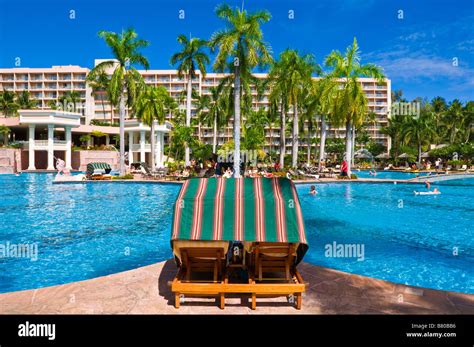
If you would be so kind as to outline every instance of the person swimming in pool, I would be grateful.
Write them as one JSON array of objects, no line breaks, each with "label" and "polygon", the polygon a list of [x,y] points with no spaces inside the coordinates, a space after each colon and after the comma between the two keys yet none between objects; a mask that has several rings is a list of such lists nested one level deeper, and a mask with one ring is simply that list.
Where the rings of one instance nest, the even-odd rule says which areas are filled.
[{"label": "person swimming in pool", "polygon": [[431,186],[430,182],[428,181],[425,182],[425,187],[429,190]]},{"label": "person swimming in pool", "polygon": [[316,189],[314,185],[313,184],[310,188],[310,192],[308,192],[312,195],[316,195],[317,193]]}]

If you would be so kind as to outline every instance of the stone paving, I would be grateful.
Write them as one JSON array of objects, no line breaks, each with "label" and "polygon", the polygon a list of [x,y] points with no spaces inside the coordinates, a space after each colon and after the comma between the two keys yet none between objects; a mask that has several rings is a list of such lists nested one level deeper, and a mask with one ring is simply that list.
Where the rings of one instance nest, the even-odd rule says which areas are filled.
[{"label": "stone paving", "polygon": [[173,279],[177,269],[173,261],[170,260],[128,271],[94,279],[38,289],[0,294],[0,314],[474,314],[474,295],[434,290],[407,286],[303,263],[298,266],[303,278],[308,284],[308,288],[303,297],[303,307],[300,311],[291,306],[284,297],[276,298],[257,298],[257,310],[251,311],[248,296],[238,296],[226,298],[226,307],[223,311],[217,307],[216,300],[211,298],[186,298],[180,309],[174,309],[174,298],[167,283]]}]

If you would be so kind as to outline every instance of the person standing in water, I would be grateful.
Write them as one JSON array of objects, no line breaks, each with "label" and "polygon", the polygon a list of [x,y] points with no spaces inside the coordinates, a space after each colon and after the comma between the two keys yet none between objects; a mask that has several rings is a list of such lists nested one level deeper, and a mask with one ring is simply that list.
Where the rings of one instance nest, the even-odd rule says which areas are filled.
[{"label": "person standing in water", "polygon": [[310,188],[310,192],[308,192],[312,195],[316,195],[317,193],[316,189],[314,185],[313,184]]}]

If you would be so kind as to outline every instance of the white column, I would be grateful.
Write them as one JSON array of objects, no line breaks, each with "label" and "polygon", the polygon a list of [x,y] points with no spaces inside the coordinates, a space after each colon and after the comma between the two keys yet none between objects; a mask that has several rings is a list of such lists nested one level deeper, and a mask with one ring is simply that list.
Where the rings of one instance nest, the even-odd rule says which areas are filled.
[{"label": "white column", "polygon": [[108,135],[106,135],[106,146],[109,146],[110,144],[110,136]]},{"label": "white column", "polygon": [[160,133],[160,150],[161,156],[160,158],[161,166],[163,166],[163,162],[164,148],[164,132],[160,132],[159,135]]},{"label": "white column", "polygon": [[159,131],[157,131],[156,136],[155,155],[155,165],[158,167],[162,167],[162,155],[161,138],[161,134],[163,134]]},{"label": "white column", "polygon": [[133,142],[134,132],[130,131],[128,132],[129,146],[129,166],[133,161],[133,151],[132,153]]},{"label": "white column", "polygon": [[145,132],[146,131],[142,130],[140,132],[140,160],[141,162],[145,162]]},{"label": "white column", "polygon": [[47,170],[54,170],[54,125],[50,124],[48,124],[48,144],[47,148],[48,156],[48,163]]},{"label": "white column", "polygon": [[35,125],[30,123],[29,128],[29,163],[28,170],[36,170],[35,163]]},{"label": "white column", "polygon": [[65,132],[66,148],[65,154],[65,158],[66,168],[70,170],[72,169],[71,162],[72,164],[71,155],[71,143],[72,145],[71,136],[71,129],[70,127],[66,127],[64,128]]}]

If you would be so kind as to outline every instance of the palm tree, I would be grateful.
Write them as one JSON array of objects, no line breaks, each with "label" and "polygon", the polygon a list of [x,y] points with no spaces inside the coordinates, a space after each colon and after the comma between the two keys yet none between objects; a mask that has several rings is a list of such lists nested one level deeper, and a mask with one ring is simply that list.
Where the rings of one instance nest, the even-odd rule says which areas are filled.
[{"label": "palm tree", "polygon": [[375,142],[376,132],[377,114],[374,112],[368,112],[366,119],[366,122],[371,124],[373,128],[373,136],[372,138]]},{"label": "palm tree", "polygon": [[[92,90],[91,93],[92,96],[96,95],[100,96],[104,119],[105,121],[105,97],[107,97],[110,101],[109,92],[110,80],[108,75],[105,71],[101,71],[96,74],[88,75],[87,80]],[[111,111],[111,119],[110,124],[113,125],[113,116]]]},{"label": "palm tree", "polygon": [[[307,54],[301,57],[296,50],[287,49],[280,54],[279,59],[273,66],[269,78],[273,81],[271,98],[275,101],[279,98],[281,106],[281,132],[283,133],[285,118],[287,112],[286,108],[292,105],[293,118],[292,155],[292,166],[296,168],[297,164],[299,139],[298,140],[299,128],[299,122],[298,118],[299,104],[303,97],[304,91],[310,89],[312,73],[318,70],[314,60],[314,56]],[[280,165],[284,159],[284,154],[285,150],[284,143],[286,139],[284,137],[280,144]]]},{"label": "palm tree", "polygon": [[292,105],[293,115],[293,128],[292,151],[292,166],[296,168],[298,160],[299,136],[299,121],[298,117],[299,107],[299,103],[302,99],[304,94],[308,89],[311,83],[311,77],[315,69],[314,57],[309,54],[302,56],[300,56],[296,50],[288,50],[288,49],[282,53],[281,57],[286,67],[285,78],[288,95],[288,104]]},{"label": "palm tree", "polygon": [[270,95],[269,97],[271,105],[275,110],[279,110],[280,116],[280,133],[279,142],[280,140],[279,151],[280,157],[279,159],[280,167],[284,168],[284,161],[286,153],[286,116],[288,112],[288,96],[287,85],[284,77],[285,75],[285,66],[284,62],[281,58],[272,64],[268,78],[270,86]]},{"label": "palm tree", "polygon": [[[186,126],[191,127],[191,114],[192,92],[192,80],[196,75],[196,68],[198,67],[202,74],[202,76],[206,76],[206,64],[210,63],[209,57],[207,55],[203,50],[207,45],[207,41],[197,38],[192,38],[188,40],[185,35],[181,34],[177,39],[182,46],[182,50],[171,57],[171,64],[174,65],[178,64],[178,74],[180,78],[186,75],[187,77],[187,87],[186,110]],[[185,143],[185,165],[188,166],[190,158],[189,151],[189,145]]]},{"label": "palm tree", "polygon": [[79,92],[75,91],[66,91],[62,96],[58,98],[59,103],[62,105],[64,111],[69,110],[73,112],[77,109],[77,105],[80,101],[80,96]]},{"label": "palm tree", "polygon": [[[440,128],[442,124],[442,120],[445,114],[448,107],[446,102],[444,98],[438,96],[432,99],[430,105],[431,103],[431,110],[434,116],[435,128],[438,129]],[[437,134],[434,139],[435,143],[438,144],[442,139],[442,138],[441,134]]]},{"label": "palm tree", "polygon": [[329,76],[325,76],[316,82],[316,86],[314,93],[320,120],[320,141],[319,152],[318,171],[322,171],[322,163],[325,159],[325,153],[326,139],[328,127],[328,121],[331,121],[332,117],[333,105],[339,91],[338,86],[338,82]]},{"label": "palm tree", "polygon": [[464,110],[464,143],[468,143],[470,140],[474,132],[474,101],[470,101],[465,103]]},{"label": "palm tree", "polygon": [[11,131],[12,130],[8,127],[3,125],[0,125],[0,134],[4,135],[3,136],[3,142],[4,146],[7,146],[8,144],[8,135]]},{"label": "palm tree", "polygon": [[402,140],[402,130],[405,124],[405,120],[407,116],[401,115],[394,115],[388,119],[388,125],[381,129],[381,133],[388,135],[392,141],[392,149],[393,157],[397,158],[399,154],[399,150]]},{"label": "palm tree", "polygon": [[455,143],[457,137],[463,127],[464,116],[464,112],[462,103],[458,99],[454,99],[450,104],[448,108],[445,112],[443,119],[443,128],[445,129],[447,138],[450,144]]},{"label": "palm tree", "polygon": [[213,127],[213,145],[212,149],[213,153],[217,153],[217,135],[219,127],[227,123],[228,117],[226,117],[226,113],[224,107],[224,102],[219,91],[218,87],[211,87],[209,91],[210,91],[211,95],[204,95],[200,98],[200,102],[197,111],[200,115],[200,119],[208,125]]},{"label": "palm tree", "polygon": [[344,124],[346,129],[346,154],[345,158],[348,164],[348,174],[350,175],[351,171],[353,126],[357,126],[362,124],[367,113],[367,99],[358,78],[363,77],[369,77],[376,78],[378,82],[382,82],[384,75],[381,68],[373,64],[361,65],[360,51],[355,37],[352,45],[346,48],[345,55],[338,51],[333,51],[326,57],[325,64],[332,69],[331,74],[335,80],[342,78],[341,84],[342,88],[334,100],[335,104],[333,105],[334,123],[336,126]]},{"label": "palm tree", "polygon": [[20,109],[35,109],[37,104],[35,100],[31,100],[29,91],[25,90],[23,91],[17,95],[17,103]]},{"label": "palm tree", "polygon": [[266,121],[266,126],[268,127],[270,135],[270,142],[269,149],[270,155],[273,151],[273,129],[277,127],[279,122],[279,114],[276,103],[272,103],[266,113],[265,119]]},{"label": "palm tree", "polygon": [[155,132],[155,120],[160,124],[165,123],[165,118],[166,110],[165,106],[166,100],[170,97],[167,90],[162,86],[157,87],[155,86],[146,86],[144,90],[138,97],[135,107],[135,115],[151,128],[150,142],[151,144],[151,166],[153,170],[156,166],[155,159],[155,139],[156,141]]},{"label": "palm tree", "polygon": [[433,119],[430,113],[426,112],[422,112],[419,116],[411,117],[407,119],[402,128],[402,138],[405,143],[413,143],[417,146],[418,152],[418,162],[421,162],[422,146],[430,142],[435,134]]},{"label": "palm tree", "polygon": [[7,91],[3,91],[0,95],[0,110],[6,118],[7,117],[16,115],[19,108],[19,106],[15,99],[15,95],[13,92]]},{"label": "palm tree", "polygon": [[271,48],[267,43],[263,41],[263,34],[261,30],[261,25],[269,21],[271,16],[268,11],[259,11],[251,13],[237,7],[233,9],[228,4],[221,4],[216,9],[216,15],[226,22],[226,28],[215,32],[211,38],[211,46],[213,50],[218,50],[214,64],[214,69],[219,72],[223,72],[227,69],[233,69],[234,89],[234,177],[240,177],[240,126],[241,121],[240,117],[241,107],[241,78],[250,75],[253,68],[257,66],[263,67],[272,61],[271,54]]},{"label": "palm tree", "polygon": [[111,49],[115,59],[102,62],[93,68],[90,73],[92,80],[98,74],[110,68],[114,70],[110,82],[110,91],[111,101],[114,105],[119,104],[120,146],[120,175],[125,175],[125,140],[124,125],[126,109],[126,105],[132,107],[139,90],[143,88],[144,84],[141,74],[132,66],[137,65],[143,66],[147,70],[149,67],[149,63],[146,57],[141,54],[140,50],[148,46],[148,41],[142,39],[138,39],[137,33],[132,29],[128,29],[119,34],[112,32],[104,31],[100,31],[99,35]]}]

